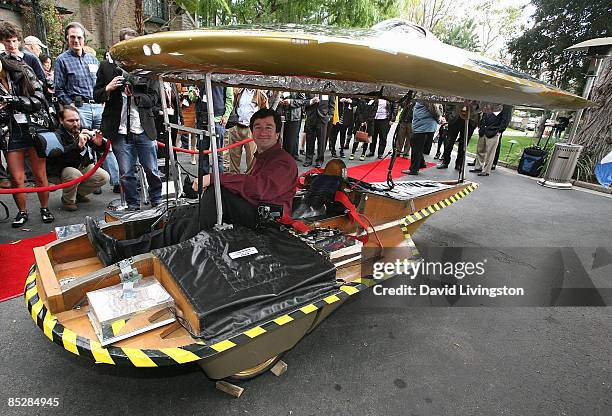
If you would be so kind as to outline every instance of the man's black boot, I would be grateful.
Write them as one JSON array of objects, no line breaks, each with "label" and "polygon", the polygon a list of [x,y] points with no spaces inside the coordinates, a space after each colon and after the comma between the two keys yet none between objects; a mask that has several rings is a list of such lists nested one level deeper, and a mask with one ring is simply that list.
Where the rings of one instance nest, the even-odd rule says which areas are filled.
[{"label": "man's black boot", "polygon": [[117,262],[116,249],[116,239],[105,234],[98,226],[92,217],[86,216],[85,219],[85,225],[88,237],[98,256],[98,257],[106,267]]}]

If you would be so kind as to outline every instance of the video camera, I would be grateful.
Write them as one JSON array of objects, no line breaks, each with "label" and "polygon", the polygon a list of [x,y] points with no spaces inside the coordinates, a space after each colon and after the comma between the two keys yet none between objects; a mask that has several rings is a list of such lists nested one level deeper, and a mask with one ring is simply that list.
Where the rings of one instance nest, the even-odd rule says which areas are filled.
[{"label": "video camera", "polygon": [[121,76],[124,78],[122,86],[127,86],[132,89],[137,82],[138,84],[138,77],[126,71],[119,67],[115,67],[115,72],[116,76]]}]

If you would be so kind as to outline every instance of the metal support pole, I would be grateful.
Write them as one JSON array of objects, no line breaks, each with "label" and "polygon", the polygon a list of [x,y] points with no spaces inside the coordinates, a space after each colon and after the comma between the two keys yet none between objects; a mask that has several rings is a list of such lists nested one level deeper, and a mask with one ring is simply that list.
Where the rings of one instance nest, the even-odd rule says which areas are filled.
[{"label": "metal support pole", "polygon": [[222,219],[223,215],[221,198],[220,181],[218,157],[217,144],[217,138],[215,126],[213,102],[212,89],[212,72],[207,72],[205,78],[205,82],[207,102],[208,118],[209,132],[212,163],[212,182],[214,187],[217,212],[217,221],[215,227],[217,229],[224,229],[229,227],[223,224]]},{"label": "metal support pole", "polygon": [[[164,86],[163,75],[159,75],[159,84],[161,100],[165,131],[166,131],[168,158],[170,166],[169,173],[171,173],[173,177],[175,194],[175,200],[178,202],[182,193],[182,182],[178,171],[176,168],[176,162],[174,159],[174,152],[172,151],[171,128],[172,130],[167,110],[166,95]],[[166,178],[166,192],[168,195],[169,191],[168,178]]]},{"label": "metal support pole", "polygon": [[467,106],[467,116],[464,124],[463,145],[463,159],[461,164],[458,182],[463,183],[465,179],[465,174],[467,159],[467,149],[469,129],[469,122],[471,114],[471,102]]},{"label": "metal support pole", "polygon": [[[204,144],[205,130],[198,134],[196,147],[198,151],[197,168],[197,174],[196,178],[202,178],[204,175],[204,158],[210,156],[203,154],[203,151],[206,150]],[[203,190],[202,181],[198,179],[197,185],[197,189],[198,201],[201,201]],[[202,211],[198,208],[198,221],[199,229],[202,229],[203,221],[202,215]]]},{"label": "metal support pole", "polygon": [[148,190],[149,188],[148,183],[145,172],[140,163],[137,162],[135,165],[135,169],[137,172],[138,177],[140,181],[140,196],[141,210],[143,207],[143,205],[147,205],[150,201],[148,196],[149,194]]},{"label": "metal support pole", "polygon": [[[598,75],[600,71],[603,60],[603,58],[599,57],[592,57],[591,60],[588,71],[586,84],[582,96],[583,98],[588,99],[592,89],[594,82]],[[568,141],[571,145],[575,142],[577,130],[582,116],[585,109],[580,109],[576,111],[576,112],[572,126],[569,135]]]}]

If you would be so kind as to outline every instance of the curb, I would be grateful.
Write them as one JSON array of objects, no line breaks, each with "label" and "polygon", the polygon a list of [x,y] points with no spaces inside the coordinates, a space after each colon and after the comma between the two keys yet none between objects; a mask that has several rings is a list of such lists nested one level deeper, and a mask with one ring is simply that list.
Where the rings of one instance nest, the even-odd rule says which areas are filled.
[{"label": "curb", "polygon": [[[574,185],[574,186],[587,189],[605,194],[612,195],[612,188],[607,188],[602,186],[598,184],[594,184],[578,180],[573,179],[569,181]],[[511,170],[518,175],[520,175],[516,171],[517,167],[505,162],[498,160],[498,165],[502,166]],[[476,157],[476,155],[470,152],[466,152],[467,155],[471,157]],[[540,179],[539,177],[534,179]]]}]

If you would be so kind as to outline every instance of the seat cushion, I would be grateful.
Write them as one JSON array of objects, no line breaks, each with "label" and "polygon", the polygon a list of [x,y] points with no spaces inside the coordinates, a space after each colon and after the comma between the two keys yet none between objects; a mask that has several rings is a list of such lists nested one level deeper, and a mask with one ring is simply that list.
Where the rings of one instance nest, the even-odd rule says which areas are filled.
[{"label": "seat cushion", "polygon": [[271,227],[255,229],[234,225],[232,229],[220,231],[214,230],[202,231],[191,239],[176,245],[152,251],[163,264],[189,301],[199,321],[200,331],[197,335],[209,340],[232,335],[260,322],[271,319],[293,308],[323,296],[336,286],[334,265],[308,245],[281,227]]}]

